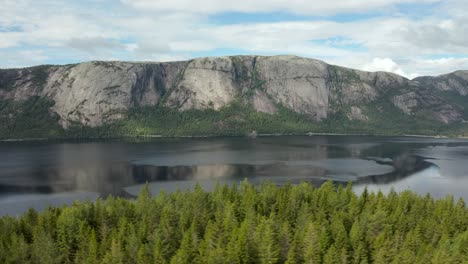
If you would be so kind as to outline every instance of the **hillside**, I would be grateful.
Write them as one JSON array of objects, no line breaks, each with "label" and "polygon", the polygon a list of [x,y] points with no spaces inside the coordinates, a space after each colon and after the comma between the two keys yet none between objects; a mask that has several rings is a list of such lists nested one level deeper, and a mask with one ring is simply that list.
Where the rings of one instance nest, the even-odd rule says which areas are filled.
[{"label": "hillside", "polygon": [[0,138],[43,137],[99,137],[155,135],[173,136],[208,135],[243,135],[254,130],[260,133],[300,133],[317,132],[383,134],[416,134],[462,136],[468,134],[467,125],[463,122],[468,119],[468,70],[435,77],[421,77],[410,80],[392,73],[380,72],[365,72],[327,64],[321,61],[293,56],[231,56],[193,59],[189,61],[157,63],[112,62],[91,62],[59,66],[38,66],[29,68],[0,70]]}]

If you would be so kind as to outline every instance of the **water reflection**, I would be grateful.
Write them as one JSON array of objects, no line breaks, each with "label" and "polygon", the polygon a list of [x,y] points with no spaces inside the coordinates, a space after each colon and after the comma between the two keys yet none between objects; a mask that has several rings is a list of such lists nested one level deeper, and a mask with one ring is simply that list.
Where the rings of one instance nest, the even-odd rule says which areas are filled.
[{"label": "water reflection", "polygon": [[[197,182],[201,182],[208,188],[218,181],[225,183],[238,182],[246,178],[253,182],[269,180],[281,185],[286,182],[297,183],[305,181],[318,185],[329,179],[339,182],[354,181],[357,190],[365,185],[386,187],[395,185],[408,186],[422,193],[435,191],[438,183],[424,171],[434,167],[442,176],[438,177],[451,184],[444,184],[449,191],[456,191],[455,196],[464,197],[465,193],[459,191],[456,181],[466,185],[468,166],[465,161],[468,154],[468,141],[452,141],[448,140],[372,137],[330,136],[319,136],[315,137],[278,137],[250,139],[239,138],[191,139],[165,139],[131,142],[44,142],[0,143],[0,214],[9,213],[6,204],[21,196],[25,205],[28,199],[41,199],[46,203],[52,203],[46,197],[62,197],[56,194],[69,194],[71,198],[75,193],[88,194],[94,199],[98,196],[116,195],[126,197],[133,197],[140,186],[148,181],[155,190],[173,190],[192,186]],[[415,187],[414,178],[418,184],[419,188]],[[31,200],[31,207],[35,205]]]},{"label": "water reflection", "polygon": [[437,167],[436,165],[428,161],[422,157],[414,155],[408,155],[407,152],[396,157],[392,160],[385,160],[370,158],[369,159],[374,160],[379,164],[391,165],[394,169],[390,172],[384,174],[370,175],[356,179],[356,184],[386,184],[403,180],[408,177],[414,174],[418,173],[427,169],[431,167]]}]

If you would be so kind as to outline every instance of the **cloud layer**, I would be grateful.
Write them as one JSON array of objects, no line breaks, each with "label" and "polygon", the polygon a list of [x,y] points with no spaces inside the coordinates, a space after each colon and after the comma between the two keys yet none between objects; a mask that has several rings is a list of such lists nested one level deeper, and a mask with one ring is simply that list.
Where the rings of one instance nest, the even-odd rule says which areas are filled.
[{"label": "cloud layer", "polygon": [[185,0],[157,1],[149,0],[122,0],[123,3],[142,10],[149,10],[159,12],[178,12],[189,13],[212,14],[226,12],[232,12],[255,13],[266,12],[285,11],[297,14],[318,15],[327,15],[348,12],[360,12],[389,7],[396,4],[409,3],[427,3],[436,2],[436,0],[330,0],[327,1],[323,0],[312,1],[306,0],[258,0],[254,1],[250,0],[239,0],[235,1],[227,0],[197,0],[199,1]]},{"label": "cloud layer", "polygon": [[461,0],[321,0],[317,1],[295,0],[252,1],[202,0],[198,1],[186,0],[159,1],[143,0],[93,0],[73,1],[51,0],[36,1],[30,0],[3,0],[0,10],[0,67],[20,67],[44,63],[59,64],[93,60],[120,60],[155,61],[188,59],[193,57],[244,54],[258,54],[262,55],[291,54],[321,59],[331,63],[371,71],[384,70],[410,77],[441,74],[460,69],[468,69],[468,2]]}]

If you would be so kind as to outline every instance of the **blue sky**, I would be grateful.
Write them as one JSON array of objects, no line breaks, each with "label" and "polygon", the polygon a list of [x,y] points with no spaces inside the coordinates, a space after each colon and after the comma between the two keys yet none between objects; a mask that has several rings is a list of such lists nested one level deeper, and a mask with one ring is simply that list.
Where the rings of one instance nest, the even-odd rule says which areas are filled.
[{"label": "blue sky", "polygon": [[0,68],[33,66],[39,64],[63,64],[94,60],[161,61],[185,60],[196,57],[247,54],[270,55],[289,54],[319,59],[335,64],[370,71],[384,70],[397,73],[411,78],[422,75],[437,75],[468,67],[468,0],[288,0],[173,0],[169,1],[149,0],[40,0],[1,0],[0,10]]}]

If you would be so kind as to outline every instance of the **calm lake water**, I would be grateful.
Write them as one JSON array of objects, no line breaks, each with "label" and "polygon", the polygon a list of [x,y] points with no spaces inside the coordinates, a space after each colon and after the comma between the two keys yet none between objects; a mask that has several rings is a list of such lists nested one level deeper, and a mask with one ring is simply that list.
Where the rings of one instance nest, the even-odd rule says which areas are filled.
[{"label": "calm lake water", "polygon": [[132,198],[136,196],[144,183],[149,182],[154,195],[163,190],[170,191],[191,188],[198,182],[207,190],[213,188],[217,182],[226,183],[239,182],[246,178],[255,183],[269,180],[278,184],[308,182],[318,186],[325,181],[331,179],[337,182],[354,182],[354,189],[359,193],[367,186],[369,190],[382,190],[387,193],[392,187],[397,191],[410,189],[422,194],[430,193],[433,197],[444,197],[449,194],[468,200],[468,140],[401,137],[338,136],[315,136],[289,137],[234,138],[205,138],[159,139],[127,141],[71,142],[44,141],[36,142],[0,142],[0,215],[15,215],[25,212],[31,207],[43,211],[48,205],[58,206],[71,203],[75,200],[92,200],[110,195]]}]

